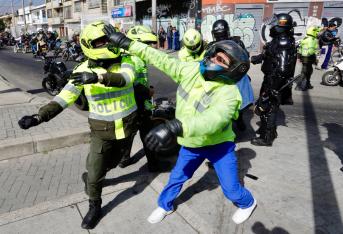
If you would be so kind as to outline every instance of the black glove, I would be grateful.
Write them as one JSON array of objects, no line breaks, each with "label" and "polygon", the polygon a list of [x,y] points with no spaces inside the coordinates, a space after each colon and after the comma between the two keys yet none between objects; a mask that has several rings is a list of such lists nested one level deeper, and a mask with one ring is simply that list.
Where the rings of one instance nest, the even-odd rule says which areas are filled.
[{"label": "black glove", "polygon": [[36,114],[31,116],[25,116],[23,117],[18,121],[18,125],[23,129],[27,129],[31,127],[39,125],[42,121],[42,119],[40,115]]},{"label": "black glove", "polygon": [[116,31],[114,27],[112,25],[108,24],[109,25],[105,25],[103,31],[107,37],[111,44],[113,44],[114,47],[118,48],[122,48],[126,50],[128,50],[132,40],[127,37],[122,33]]},{"label": "black glove", "polygon": [[98,75],[95,73],[85,72],[81,72],[83,73],[73,73],[69,79],[73,80],[72,83],[72,84],[77,85],[90,84],[99,82],[98,81]]},{"label": "black glove", "polygon": [[149,132],[145,138],[145,142],[148,148],[153,151],[159,152],[162,148],[162,147],[171,143],[176,136],[181,136],[182,134],[182,124],[179,120],[175,119],[171,121],[167,121],[165,124],[161,124],[154,128]]},{"label": "black glove", "polygon": [[261,63],[263,59],[263,55],[261,54],[259,55],[251,56],[251,63],[253,64],[257,64]]}]

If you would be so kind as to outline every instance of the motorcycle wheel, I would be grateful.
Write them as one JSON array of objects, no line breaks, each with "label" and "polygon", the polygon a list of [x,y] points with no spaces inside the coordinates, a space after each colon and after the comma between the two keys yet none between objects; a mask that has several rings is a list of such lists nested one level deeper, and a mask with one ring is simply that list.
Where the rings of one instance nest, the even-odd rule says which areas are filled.
[{"label": "motorcycle wheel", "polygon": [[86,111],[90,110],[89,109],[87,98],[85,96],[83,92],[82,92],[78,99],[75,102],[76,107],[81,110]]},{"label": "motorcycle wheel", "polygon": [[45,77],[42,82],[42,86],[46,91],[49,95],[54,96],[56,96],[60,91],[60,89],[58,89],[56,80],[54,78],[47,76],[49,77]]},{"label": "motorcycle wheel", "polygon": [[336,86],[341,82],[342,78],[340,74],[340,71],[335,70],[331,70],[324,73],[322,77],[322,84],[328,86]]},{"label": "motorcycle wheel", "polygon": [[15,45],[13,48],[13,52],[16,53],[18,52],[18,49]]},{"label": "motorcycle wheel", "polygon": [[69,55],[68,51],[63,51],[61,56],[62,60],[66,61],[64,62],[68,61],[69,57]]}]

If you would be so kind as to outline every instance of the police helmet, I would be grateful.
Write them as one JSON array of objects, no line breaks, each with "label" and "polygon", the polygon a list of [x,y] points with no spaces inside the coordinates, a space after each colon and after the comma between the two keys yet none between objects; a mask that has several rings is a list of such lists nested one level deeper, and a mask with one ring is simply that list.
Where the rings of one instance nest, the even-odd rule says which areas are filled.
[{"label": "police helmet", "polygon": [[228,40],[230,36],[230,29],[228,24],[226,20],[221,19],[214,22],[212,28],[212,36],[214,41]]},{"label": "police helmet", "polygon": [[127,33],[127,37],[131,39],[132,40],[134,40],[142,42],[146,44],[156,44],[157,42],[157,37],[152,31],[149,27],[142,25],[136,25],[138,26],[131,27]]},{"label": "police helmet", "polygon": [[[107,59],[111,59],[116,58],[120,56],[120,49],[114,47],[108,43],[108,39],[103,30],[105,25],[106,25],[104,21],[96,21],[89,24],[82,30],[81,34],[80,39],[82,51],[84,52],[85,56],[93,60]],[[118,32],[120,30],[116,29]]]},{"label": "police helmet", "polygon": [[184,45],[188,51],[189,52],[194,54],[199,52],[202,46],[202,37],[198,30],[192,29],[188,29],[185,33],[182,40]]},{"label": "police helmet", "polygon": [[285,33],[291,32],[294,26],[293,20],[292,16],[286,13],[282,13],[278,14],[274,14],[273,19],[270,24],[271,27],[270,32],[270,36],[272,36],[272,37],[280,34]]}]

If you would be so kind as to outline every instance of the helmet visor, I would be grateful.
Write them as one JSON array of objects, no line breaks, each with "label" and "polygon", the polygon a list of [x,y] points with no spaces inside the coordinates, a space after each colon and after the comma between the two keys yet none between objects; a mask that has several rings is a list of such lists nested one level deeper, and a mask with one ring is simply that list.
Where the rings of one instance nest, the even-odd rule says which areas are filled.
[{"label": "helmet visor", "polygon": [[92,41],[91,44],[92,48],[102,48],[107,47],[109,41],[108,40],[106,36],[105,36],[98,38]]}]

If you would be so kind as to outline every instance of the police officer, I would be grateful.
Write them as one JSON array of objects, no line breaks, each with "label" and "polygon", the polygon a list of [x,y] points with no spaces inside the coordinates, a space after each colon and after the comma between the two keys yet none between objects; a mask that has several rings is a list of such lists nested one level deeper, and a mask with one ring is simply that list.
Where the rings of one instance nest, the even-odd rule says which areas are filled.
[{"label": "police officer", "polygon": [[[254,100],[254,96],[252,87],[250,81],[249,75],[245,75],[241,80],[237,82],[237,85],[239,89],[242,96],[243,101],[241,106],[241,110],[240,110],[238,119],[234,122],[236,122],[236,126],[239,130],[244,131],[246,128],[246,126],[243,119],[243,113],[246,108],[253,104]],[[249,52],[246,49],[244,43],[240,39],[240,37],[236,36],[231,36],[230,33],[230,29],[228,24],[226,20],[221,19],[214,22],[212,28],[212,36],[214,41],[209,44],[209,47],[212,43],[224,40],[232,40],[244,49],[249,56]]]},{"label": "police officer", "polygon": [[186,62],[195,61],[200,61],[203,59],[205,52],[205,43],[202,38],[200,32],[195,29],[188,29],[183,36],[182,40],[183,44],[183,46],[181,50],[180,50],[178,54],[178,58],[182,61]]},{"label": "police officer", "polygon": [[48,104],[40,108],[38,114],[30,116],[24,116],[18,123],[22,129],[27,129],[52,119],[66,108],[73,104],[83,89],[89,103],[89,122],[91,130],[91,136],[90,151],[88,155],[86,165],[88,173],[86,191],[89,196],[89,210],[82,222],[81,227],[87,229],[93,229],[101,217],[101,201],[102,183],[108,170],[115,167],[121,159],[123,149],[130,143],[131,136],[137,132],[136,121],[136,110],[137,108],[134,96],[133,86],[135,70],[133,64],[127,58],[124,63],[119,49],[110,45],[107,37],[102,31],[105,25],[104,21],[98,21],[89,24],[83,30],[81,36],[81,46],[84,53],[88,59],[75,68],[69,82],[57,96]]},{"label": "police officer", "polygon": [[213,164],[226,197],[231,200],[239,207],[233,216],[233,222],[241,223],[248,219],[256,206],[256,201],[248,190],[239,184],[237,169],[237,161],[234,151],[235,146],[234,141],[235,135],[232,129],[232,120],[237,118],[242,99],[235,83],[245,75],[250,65],[248,55],[242,48],[232,41],[223,41],[213,44],[206,53],[203,62],[182,62],[144,44],[129,39],[122,34],[116,32],[110,27],[106,27],[105,30],[115,47],[121,47],[138,56],[146,62],[153,65],[168,75],[179,84],[177,93],[176,118],[153,129],[146,137],[148,147],[157,151],[178,135],[178,143],[182,145],[176,165],[171,173],[169,182],[160,195],[157,209],[148,218],[149,223],[158,223],[173,210],[173,202],[179,193],[184,182],[192,177],[195,171],[207,157]]},{"label": "police officer", "polygon": [[302,63],[302,69],[301,73],[302,77],[302,81],[298,82],[296,89],[304,91],[308,89],[312,89],[313,87],[310,82],[310,79],[313,72],[313,68],[312,66],[313,64],[317,64],[318,60],[317,58],[319,54],[319,48],[317,36],[320,31],[320,27],[314,26],[309,28],[308,28],[306,32],[306,37],[301,40],[300,45],[298,49],[298,54],[300,55],[300,59]]},{"label": "police officer", "polygon": [[[146,63],[137,56],[131,56],[127,58],[133,62],[135,67],[136,77],[134,84],[135,99],[137,104],[139,117],[138,122],[140,137],[142,141],[144,149],[145,154],[147,158],[148,165],[148,169],[150,172],[154,172],[163,170],[162,165],[158,161],[155,156],[155,152],[151,151],[146,145],[143,139],[144,139],[148,132],[152,129],[153,125],[152,118],[151,120],[152,114],[153,104],[151,103],[151,99],[153,91],[152,87],[149,86],[148,75],[148,69]],[[150,28],[142,25],[138,25],[129,29],[126,36],[132,40],[136,40],[149,45],[153,46],[157,46],[157,39],[156,35],[152,32]],[[119,165],[120,167],[124,168],[129,165],[135,163],[134,158],[130,158],[130,154],[134,137],[132,138],[131,145],[127,149]]]},{"label": "police officer", "polygon": [[264,74],[264,79],[261,88],[259,98],[256,103],[255,113],[261,116],[261,125],[257,132],[260,136],[251,140],[251,144],[259,146],[271,146],[274,140],[277,136],[276,125],[276,119],[280,104],[282,99],[287,99],[282,97],[282,95],[289,96],[289,89],[286,89],[286,93],[278,93],[278,90],[294,75],[297,53],[295,43],[293,28],[293,19],[289,14],[282,13],[274,15],[270,23],[270,35],[273,39],[265,45],[261,54],[252,57],[250,61],[254,64],[262,63],[262,71]]}]

